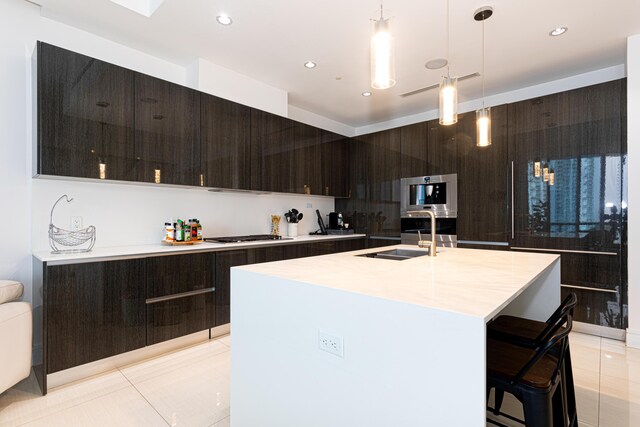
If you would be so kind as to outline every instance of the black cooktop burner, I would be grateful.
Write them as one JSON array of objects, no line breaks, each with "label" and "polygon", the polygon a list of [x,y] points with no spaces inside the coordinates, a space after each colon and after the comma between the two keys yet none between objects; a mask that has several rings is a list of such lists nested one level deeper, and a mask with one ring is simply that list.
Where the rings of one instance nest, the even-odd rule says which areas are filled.
[{"label": "black cooktop burner", "polygon": [[257,241],[280,240],[287,240],[286,238],[284,239],[280,236],[275,236],[268,234],[263,234],[261,235],[233,236],[225,237],[220,237],[204,238],[204,241],[210,242],[223,243],[235,243]]}]

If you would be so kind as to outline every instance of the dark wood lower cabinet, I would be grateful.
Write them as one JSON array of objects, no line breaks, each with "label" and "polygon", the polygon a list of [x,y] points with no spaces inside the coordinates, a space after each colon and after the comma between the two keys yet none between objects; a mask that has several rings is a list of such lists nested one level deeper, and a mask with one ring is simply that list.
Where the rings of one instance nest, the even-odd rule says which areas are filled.
[{"label": "dark wood lower cabinet", "polygon": [[145,315],[144,260],[125,260],[121,261],[76,264],[47,267],[45,277],[46,341],[46,357],[48,374],[140,348],[145,346]]},{"label": "dark wood lower cabinet", "polygon": [[215,326],[223,325],[230,322],[230,315],[231,275],[230,268],[236,266],[247,265],[249,258],[248,250],[237,250],[233,251],[216,252],[215,308]]},{"label": "dark wood lower cabinet", "polygon": [[[365,238],[341,240],[279,245],[241,250],[161,256],[141,259],[50,266],[38,264],[42,280],[45,312],[43,328],[45,345],[43,374],[49,374],[161,342],[229,323],[230,319],[231,267],[362,249],[365,245]],[[46,379],[43,387],[46,394]]]}]

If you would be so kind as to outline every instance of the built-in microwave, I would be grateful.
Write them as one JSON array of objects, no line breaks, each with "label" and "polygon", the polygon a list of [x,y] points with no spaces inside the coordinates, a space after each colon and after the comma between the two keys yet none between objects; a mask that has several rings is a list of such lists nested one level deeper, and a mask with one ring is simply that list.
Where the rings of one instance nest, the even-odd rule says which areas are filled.
[{"label": "built-in microwave", "polygon": [[457,174],[448,174],[446,175],[437,175],[408,178],[401,179],[401,217],[407,217],[409,212],[414,211],[427,210],[432,210],[437,217],[442,218],[457,218]]}]

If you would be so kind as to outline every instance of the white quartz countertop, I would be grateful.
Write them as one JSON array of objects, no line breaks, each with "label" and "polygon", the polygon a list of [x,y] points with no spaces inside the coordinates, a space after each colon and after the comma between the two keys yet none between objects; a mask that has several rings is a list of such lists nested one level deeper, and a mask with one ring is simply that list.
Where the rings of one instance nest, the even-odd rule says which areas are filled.
[{"label": "white quartz countertop", "polygon": [[[356,256],[391,249],[387,247],[244,266],[235,268],[319,286],[442,310],[482,318],[488,321],[521,293],[558,259],[560,255],[533,253],[453,248],[438,248],[437,257],[424,256],[400,261]],[[393,248],[421,250],[415,246],[397,245]]]},{"label": "white quartz countertop", "polygon": [[166,245],[161,243],[144,245],[136,245],[96,248],[87,253],[61,254],[53,254],[49,251],[37,251],[32,254],[38,260],[52,264],[68,264],[80,262],[93,262],[109,260],[132,258],[140,258],[150,256],[167,255],[179,253],[189,253],[207,251],[220,251],[279,245],[309,243],[325,241],[364,238],[365,234],[351,234],[349,235],[308,235],[280,240],[257,241],[238,243],[213,243],[205,242],[193,245],[175,246]]}]

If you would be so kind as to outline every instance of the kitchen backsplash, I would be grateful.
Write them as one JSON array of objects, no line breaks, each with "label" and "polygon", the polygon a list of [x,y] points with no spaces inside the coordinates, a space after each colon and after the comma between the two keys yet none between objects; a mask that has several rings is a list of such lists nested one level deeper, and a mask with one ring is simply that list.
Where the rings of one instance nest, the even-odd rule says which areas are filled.
[{"label": "kitchen backsplash", "polygon": [[283,214],[293,207],[305,214],[297,229],[301,236],[318,229],[315,210],[319,209],[324,218],[335,206],[333,198],[303,195],[231,193],[216,193],[200,189],[146,186],[103,182],[89,182],[43,179],[32,179],[32,243],[34,251],[49,250],[48,235],[49,215],[53,204],[63,193],[75,199],[71,204],[61,203],[55,209],[53,221],[56,226],[70,229],[71,216],[82,216],[82,227],[94,225],[97,231],[96,248],[125,245],[150,244],[159,244],[163,236],[165,222],[173,218],[198,218],[203,226],[203,235],[207,237],[217,236],[270,233],[271,214],[283,215],[280,227],[280,235],[286,235],[287,227]]}]

